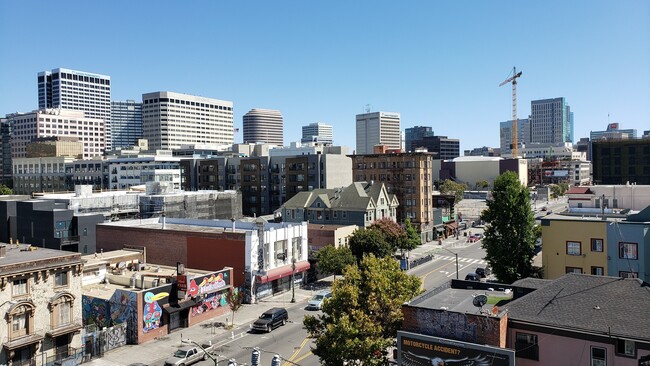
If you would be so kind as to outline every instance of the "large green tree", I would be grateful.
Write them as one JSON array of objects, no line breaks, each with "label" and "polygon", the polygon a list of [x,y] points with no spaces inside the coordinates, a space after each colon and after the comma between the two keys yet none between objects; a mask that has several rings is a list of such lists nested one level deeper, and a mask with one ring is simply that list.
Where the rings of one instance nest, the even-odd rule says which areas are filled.
[{"label": "large green tree", "polygon": [[405,235],[401,242],[399,243],[398,248],[403,251],[409,251],[414,249],[421,244],[421,240],[417,230],[412,224],[409,217],[405,221],[404,232],[405,230]]},{"label": "large green tree", "polygon": [[0,195],[12,195],[13,193],[11,189],[5,185],[4,184],[0,184]]},{"label": "large green tree", "polygon": [[374,228],[370,228],[366,229],[360,229],[355,231],[350,237],[348,243],[353,255],[360,261],[365,254],[372,254],[380,258],[391,256],[395,253],[396,247],[387,241],[381,230]]},{"label": "large green tree", "polygon": [[516,174],[512,172],[506,172],[495,179],[492,194],[492,199],[487,201],[487,209],[482,212],[481,219],[487,223],[481,247],[486,250],[486,259],[492,268],[493,272],[502,283],[511,283],[519,279],[532,276],[536,273],[533,267],[534,246],[536,239],[534,228],[534,216],[531,208],[530,199],[527,188],[521,184]]},{"label": "large green tree", "polygon": [[342,246],[337,248],[332,245],[327,245],[322,248],[316,253],[317,267],[319,271],[324,274],[331,274],[338,275],[342,274],[343,269],[348,265],[356,263],[356,259],[349,247]]},{"label": "large green tree", "polygon": [[454,195],[456,204],[462,200],[464,193],[468,188],[467,184],[462,183],[458,183],[448,179],[441,183],[439,189],[442,194],[450,195]]},{"label": "large green tree", "polygon": [[320,358],[321,364],[326,366],[357,365],[371,366],[388,364],[387,350],[392,344],[403,319],[402,304],[410,300],[420,292],[421,279],[401,271],[396,261],[390,258],[378,258],[373,255],[367,255],[359,264],[346,267],[343,278],[335,281],[332,287],[332,297],[323,304],[323,314],[316,316],[305,316],[304,323],[310,337],[315,339],[315,346],[311,351]]}]

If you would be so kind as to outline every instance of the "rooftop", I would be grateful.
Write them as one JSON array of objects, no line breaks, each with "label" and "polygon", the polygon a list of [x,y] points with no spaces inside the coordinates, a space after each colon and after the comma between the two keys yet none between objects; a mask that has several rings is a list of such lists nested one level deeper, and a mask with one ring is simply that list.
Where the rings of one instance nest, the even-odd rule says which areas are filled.
[{"label": "rooftop", "polygon": [[[512,299],[513,295],[512,290],[500,291],[492,289],[473,289],[445,288],[438,292],[430,292],[420,296],[411,301],[410,305],[417,307],[442,310],[468,314],[485,314],[496,304],[502,301],[508,301]],[[488,300],[487,304],[482,307],[478,307],[473,304],[473,299],[479,295],[483,295],[487,296]],[[495,283],[495,288],[500,285]]]},{"label": "rooftop", "polygon": [[[55,267],[64,263],[80,263],[80,253],[55,250],[37,247],[29,244],[13,244],[1,243],[0,246],[4,246],[6,250],[5,256],[0,258],[0,266],[2,275],[28,271],[36,268],[49,267]],[[57,262],[52,263],[56,258]]]},{"label": "rooftop", "polygon": [[154,218],[127,220],[103,223],[98,225],[105,226],[130,227],[148,229],[163,229],[164,225],[164,230],[189,231],[205,233],[213,233],[218,234],[226,232],[244,233],[257,229],[258,222],[263,224],[265,230],[278,230],[286,227],[299,226],[299,223],[270,223],[265,220],[259,218],[254,222],[238,220],[210,220],[196,219],[166,218],[161,217]]}]

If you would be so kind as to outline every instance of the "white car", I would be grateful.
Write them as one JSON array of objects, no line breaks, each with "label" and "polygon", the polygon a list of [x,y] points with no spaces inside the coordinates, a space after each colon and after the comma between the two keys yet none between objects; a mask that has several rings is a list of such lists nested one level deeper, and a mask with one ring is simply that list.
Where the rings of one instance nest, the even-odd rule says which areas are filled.
[{"label": "white car", "polygon": [[332,294],[330,290],[324,290],[315,295],[311,300],[310,299],[306,308],[308,310],[321,310],[322,308],[323,303],[326,299],[330,298]]},{"label": "white car", "polygon": [[177,350],[174,354],[165,361],[165,366],[183,366],[190,365],[199,361],[208,359],[206,353],[202,350],[196,347],[182,347]]}]

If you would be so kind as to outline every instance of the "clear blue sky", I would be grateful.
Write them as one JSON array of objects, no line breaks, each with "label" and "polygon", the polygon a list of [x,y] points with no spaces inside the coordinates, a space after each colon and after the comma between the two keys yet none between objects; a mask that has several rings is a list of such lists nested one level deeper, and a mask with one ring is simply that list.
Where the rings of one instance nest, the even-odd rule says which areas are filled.
[{"label": "clear blue sky", "polygon": [[241,116],[252,108],[281,109],[285,123],[285,142],[299,140],[303,124],[320,121],[334,125],[334,143],[355,148],[354,118],[368,103],[373,110],[401,112],[402,129],[416,125],[432,126],[436,134],[461,139],[461,149],[499,145],[499,122],[511,118],[511,87],[498,87],[514,66],[523,71],[518,90],[520,118],[528,116],[531,100],[564,96],[575,114],[575,139],[588,136],[590,130],[604,130],[609,118],[623,127],[650,131],[650,0],[603,1],[344,1],[0,1],[0,114],[37,109],[36,72],[60,67],[111,75],[113,100],[141,99],[142,93],[164,90],[186,93],[234,101],[236,127],[241,127]]}]

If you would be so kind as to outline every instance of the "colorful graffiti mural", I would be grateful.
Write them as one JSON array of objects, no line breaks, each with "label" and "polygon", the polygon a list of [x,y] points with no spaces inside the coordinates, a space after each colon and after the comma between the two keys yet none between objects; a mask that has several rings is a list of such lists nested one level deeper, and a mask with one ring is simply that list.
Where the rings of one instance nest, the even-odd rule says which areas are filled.
[{"label": "colorful graffiti mural", "polygon": [[112,326],[110,314],[110,306],[107,300],[83,295],[82,298],[82,318],[84,326],[93,324],[100,328]]},{"label": "colorful graffiti mural", "polygon": [[194,316],[199,315],[211,310],[228,305],[227,298],[227,291],[217,293],[213,293],[206,295],[205,299],[192,308],[191,315]]},{"label": "colorful graffiti mural", "polygon": [[162,309],[157,301],[168,297],[169,293],[165,292],[161,292],[154,295],[152,292],[145,292],[144,297],[145,305],[143,313],[143,319],[144,325],[143,330],[145,333],[151,330],[159,328],[162,313]]},{"label": "colorful graffiti mural", "polygon": [[225,287],[229,284],[229,280],[228,276],[229,272],[225,271],[216,274],[214,273],[208,276],[198,277],[190,280],[187,289],[186,298],[195,297],[200,294],[207,294],[212,293],[220,289]]}]

